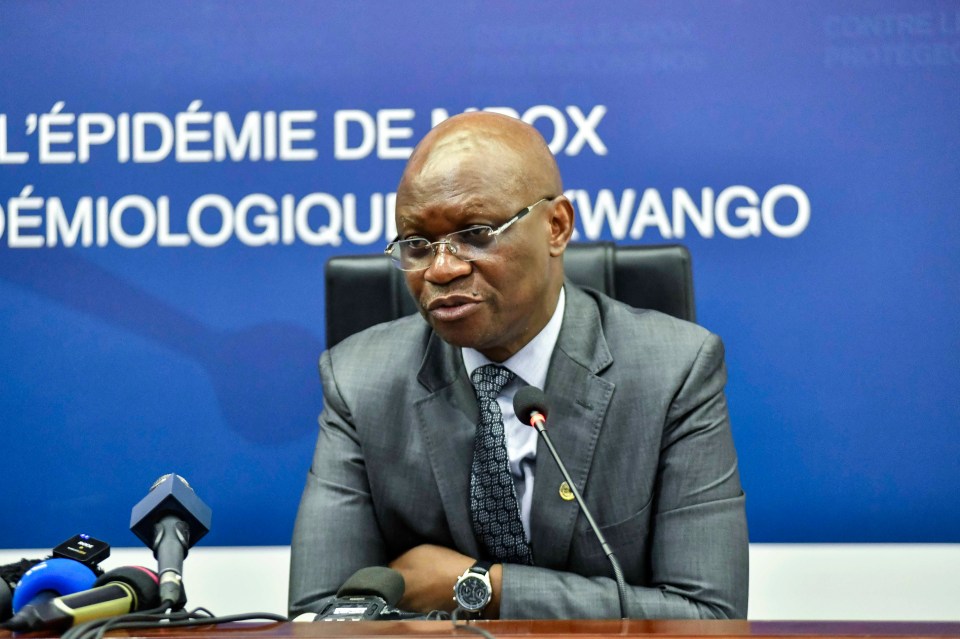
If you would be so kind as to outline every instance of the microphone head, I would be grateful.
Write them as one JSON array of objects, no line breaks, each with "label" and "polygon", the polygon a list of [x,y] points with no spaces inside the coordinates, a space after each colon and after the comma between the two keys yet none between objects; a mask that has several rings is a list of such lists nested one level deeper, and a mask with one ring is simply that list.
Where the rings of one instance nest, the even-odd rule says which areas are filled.
[{"label": "microphone head", "polygon": [[516,415],[524,424],[530,425],[532,413],[537,412],[541,414],[545,419],[548,415],[548,407],[549,405],[547,397],[543,391],[533,386],[525,386],[518,391],[514,397],[513,404]]},{"label": "microphone head", "polygon": [[93,587],[100,587],[112,582],[121,582],[129,586],[134,592],[136,599],[131,612],[155,608],[160,605],[159,588],[159,578],[155,572],[147,568],[139,566],[124,566],[106,572],[96,580]]},{"label": "microphone head", "polygon": [[191,547],[209,531],[211,520],[211,509],[196,494],[185,479],[175,474],[168,474],[161,477],[155,482],[146,496],[132,509],[130,527],[131,531],[149,548],[153,548],[155,539],[154,527],[165,516],[174,515],[186,523],[190,531],[187,548]]},{"label": "microphone head", "polygon": [[402,597],[405,589],[405,583],[402,575],[397,571],[390,568],[379,566],[373,566],[360,569],[351,576],[341,587],[337,592],[337,597],[358,596],[376,596],[384,599],[389,606],[395,606]]}]

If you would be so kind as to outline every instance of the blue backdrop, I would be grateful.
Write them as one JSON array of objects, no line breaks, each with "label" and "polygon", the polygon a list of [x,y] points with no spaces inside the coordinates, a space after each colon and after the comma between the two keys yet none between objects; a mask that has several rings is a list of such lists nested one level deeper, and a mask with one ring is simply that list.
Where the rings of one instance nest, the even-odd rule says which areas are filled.
[{"label": "blue backdrop", "polygon": [[761,542],[960,542],[960,366],[960,153],[960,6],[955,2],[396,2],[0,3],[0,426],[5,482],[0,498],[0,548],[50,546],[82,530],[118,546],[139,545],[127,528],[130,510],[160,473],[175,471],[187,477],[214,512],[208,545],[288,543],[323,404],[315,364],[324,346],[322,265],[333,254],[380,251],[391,234],[390,199],[409,149],[438,118],[470,108],[502,108],[534,123],[553,144],[578,214],[578,238],[687,245],[693,254],[699,322],[725,338],[730,374],[728,393],[748,505],[751,540]]}]

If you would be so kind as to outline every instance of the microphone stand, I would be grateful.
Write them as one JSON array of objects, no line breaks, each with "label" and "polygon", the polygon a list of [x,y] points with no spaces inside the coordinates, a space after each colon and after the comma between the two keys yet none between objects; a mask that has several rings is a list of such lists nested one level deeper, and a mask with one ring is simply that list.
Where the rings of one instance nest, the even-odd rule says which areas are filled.
[{"label": "microphone stand", "polygon": [[583,513],[599,542],[613,569],[618,591],[621,619],[629,619],[626,595],[626,585],[620,564],[613,550],[609,545],[596,523],[560,458],[545,428],[545,418],[542,413],[535,411],[531,414],[530,423],[536,430],[546,444]]}]

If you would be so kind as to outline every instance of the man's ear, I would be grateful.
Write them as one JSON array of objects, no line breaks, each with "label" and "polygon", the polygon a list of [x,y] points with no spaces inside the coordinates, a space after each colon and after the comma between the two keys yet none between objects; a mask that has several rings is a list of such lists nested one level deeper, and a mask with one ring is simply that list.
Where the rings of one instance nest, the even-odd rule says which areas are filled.
[{"label": "man's ear", "polygon": [[560,195],[553,201],[549,219],[550,225],[550,254],[554,257],[560,256],[564,251],[572,236],[575,216],[573,206],[565,196]]}]

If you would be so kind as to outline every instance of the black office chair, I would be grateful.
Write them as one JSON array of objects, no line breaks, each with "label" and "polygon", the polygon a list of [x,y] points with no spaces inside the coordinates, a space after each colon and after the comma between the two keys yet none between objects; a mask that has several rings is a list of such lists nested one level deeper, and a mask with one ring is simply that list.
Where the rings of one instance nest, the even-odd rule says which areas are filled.
[{"label": "black office chair", "polygon": [[[690,251],[678,245],[647,246],[622,246],[607,242],[569,244],[565,253],[565,275],[575,283],[599,290],[634,307],[655,309],[685,320],[695,321],[695,310]],[[403,274],[393,266],[384,254],[333,257],[327,262],[325,270],[326,294],[326,339],[328,349],[351,335],[373,325],[418,312],[406,287]]]}]

